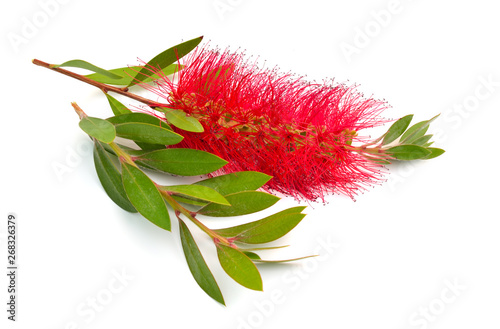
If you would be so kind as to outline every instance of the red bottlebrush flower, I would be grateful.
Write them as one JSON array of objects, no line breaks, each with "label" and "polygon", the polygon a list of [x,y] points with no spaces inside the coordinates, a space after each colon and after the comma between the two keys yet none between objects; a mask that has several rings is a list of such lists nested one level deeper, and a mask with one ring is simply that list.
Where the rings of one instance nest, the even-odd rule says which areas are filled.
[{"label": "red bottlebrush flower", "polygon": [[185,147],[208,151],[230,162],[218,174],[240,171],[258,171],[274,176],[265,188],[301,199],[315,200],[331,193],[345,194],[353,197],[358,191],[375,182],[380,178],[381,165],[369,160],[361,151],[353,152],[355,143],[365,143],[368,139],[357,136],[360,130],[378,125],[384,122],[378,115],[387,107],[386,102],[364,97],[352,87],[342,84],[316,84],[273,70],[257,68],[255,64],[245,61],[243,54],[202,49],[198,49],[187,56],[184,69],[178,72],[174,80],[162,78],[156,86],[147,88],[168,101],[172,109],[179,109],[198,119],[206,130],[201,133],[181,132],[185,139],[174,147]]}]

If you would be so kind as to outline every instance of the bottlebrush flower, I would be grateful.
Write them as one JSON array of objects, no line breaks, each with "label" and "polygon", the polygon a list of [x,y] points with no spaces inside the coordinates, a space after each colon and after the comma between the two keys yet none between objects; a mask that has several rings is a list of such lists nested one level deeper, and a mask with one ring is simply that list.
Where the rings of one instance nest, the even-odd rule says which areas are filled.
[{"label": "bottlebrush flower", "polygon": [[173,80],[164,77],[154,86],[145,86],[166,100],[170,108],[181,110],[199,120],[205,129],[203,133],[183,132],[184,141],[172,147],[184,147],[203,150],[217,155],[230,162],[218,174],[240,171],[259,171],[274,177],[265,188],[301,199],[313,200],[322,199],[328,194],[345,194],[352,197],[361,189],[376,182],[381,176],[381,164],[369,159],[369,155],[352,145],[368,143],[368,139],[357,134],[362,130],[387,122],[378,116],[388,106],[385,102],[365,97],[350,86],[343,84],[322,84],[310,83],[301,78],[281,73],[276,69],[260,69],[253,63],[247,61],[241,53],[203,49],[197,49],[185,58],[184,69],[177,73]]}]

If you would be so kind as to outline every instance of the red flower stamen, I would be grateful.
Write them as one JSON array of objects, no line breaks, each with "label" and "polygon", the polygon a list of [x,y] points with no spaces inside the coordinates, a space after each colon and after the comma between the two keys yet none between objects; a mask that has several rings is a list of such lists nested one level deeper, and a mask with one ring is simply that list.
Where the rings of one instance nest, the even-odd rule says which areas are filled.
[{"label": "red flower stamen", "polygon": [[176,74],[175,79],[171,80],[165,77],[149,89],[168,101],[171,108],[182,110],[198,119],[206,130],[202,133],[181,132],[185,139],[174,147],[186,147],[208,151],[230,162],[216,174],[248,170],[258,171],[274,176],[265,188],[301,199],[315,200],[324,199],[325,194],[340,193],[353,197],[356,193],[379,180],[381,176],[381,165],[369,160],[361,152],[354,152],[353,144],[366,143],[367,139],[357,135],[362,130],[387,122],[378,116],[387,106],[386,102],[364,97],[351,86],[343,84],[315,84],[274,70],[258,69],[255,64],[245,61],[243,54],[201,49],[197,49],[186,57],[185,68]]}]

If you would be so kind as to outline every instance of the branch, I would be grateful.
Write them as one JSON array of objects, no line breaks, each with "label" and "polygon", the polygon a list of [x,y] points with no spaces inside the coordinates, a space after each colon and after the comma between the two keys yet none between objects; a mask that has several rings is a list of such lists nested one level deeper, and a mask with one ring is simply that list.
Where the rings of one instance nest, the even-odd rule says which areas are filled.
[{"label": "branch", "polygon": [[41,61],[37,59],[32,59],[33,64],[43,67],[62,74],[68,76],[86,83],[96,87],[102,90],[105,94],[109,91],[119,94],[143,103],[153,108],[158,107],[167,107],[169,104],[162,104],[129,92],[127,88],[120,88],[112,86],[99,82],[95,81],[84,76],[61,68],[59,67],[55,67],[51,64]]}]

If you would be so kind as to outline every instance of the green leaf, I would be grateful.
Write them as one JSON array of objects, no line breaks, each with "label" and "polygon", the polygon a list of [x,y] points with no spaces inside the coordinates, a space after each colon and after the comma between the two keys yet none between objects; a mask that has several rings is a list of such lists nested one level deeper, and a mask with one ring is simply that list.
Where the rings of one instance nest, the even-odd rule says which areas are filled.
[{"label": "green leaf", "polygon": [[[267,250],[279,249],[289,247],[289,245],[286,245],[282,246],[277,246],[265,247],[261,247],[243,248],[239,248],[239,250],[244,251],[242,252],[249,251]],[[238,241],[235,241],[235,243],[238,243]]]},{"label": "green leaf", "polygon": [[426,149],[431,152],[429,155],[422,159],[428,160],[429,159],[435,158],[445,153],[445,150],[438,148],[427,147]]},{"label": "green leaf", "polygon": [[393,157],[398,160],[411,160],[422,159],[430,155],[432,152],[423,147],[416,145],[399,145],[388,149],[386,152]]},{"label": "green leaf", "polygon": [[163,186],[159,189],[172,193],[174,195],[186,196],[199,200],[225,205],[231,205],[223,196],[213,189],[205,186],[193,185],[177,185],[175,186]]},{"label": "green leaf", "polygon": [[94,146],[94,164],[99,179],[107,195],[119,206],[123,209],[130,212],[138,212],[130,202],[127,196],[122,183],[121,173],[113,160],[117,158],[106,151],[102,144],[98,141],[95,141]]},{"label": "green leaf", "polygon": [[172,198],[181,203],[202,207],[211,202],[209,202],[198,199],[185,196],[173,195],[172,194]]},{"label": "green leaf", "polygon": [[171,227],[169,214],[165,203],[160,193],[150,178],[139,169],[127,163],[122,163],[122,179],[125,190],[129,199],[135,208],[147,219],[156,225],[166,230],[170,231]]},{"label": "green leaf", "polygon": [[179,219],[179,228],[182,246],[189,268],[194,278],[200,287],[211,297],[218,302],[225,305],[223,297],[219,287],[213,275],[207,265],[193,237],[185,223]]},{"label": "green leaf", "polygon": [[421,137],[424,136],[428,129],[430,123],[436,119],[439,115],[439,114],[434,117],[428,120],[417,123],[408,129],[403,135],[400,140],[402,144],[411,144],[416,140]]},{"label": "green leaf", "polygon": [[144,164],[149,167],[161,171],[183,176],[190,176],[206,174],[219,169],[225,165],[228,162],[208,152],[198,150],[183,148],[174,148],[172,149],[158,150],[141,155],[137,159],[139,164]]},{"label": "green leaf", "polygon": [[316,257],[316,255],[311,255],[309,256],[305,256],[291,259],[281,260],[269,260],[257,259],[253,259],[254,262],[263,263],[278,263],[291,262],[305,259],[313,257]]},{"label": "green leaf", "polygon": [[261,259],[259,255],[253,252],[249,251],[242,251],[243,253],[253,261],[259,260]]},{"label": "green leaf", "polygon": [[220,244],[217,244],[217,254],[221,265],[225,272],[239,284],[245,287],[253,290],[262,291],[263,287],[261,276],[257,268],[250,258],[240,251],[231,247]]},{"label": "green leaf", "polygon": [[227,201],[231,204],[231,206],[227,206],[211,203],[199,210],[198,213],[208,216],[217,217],[239,216],[260,211],[274,205],[279,199],[278,197],[264,192],[256,191],[244,191],[231,194],[225,196]]},{"label": "green leaf", "polygon": [[301,213],[306,207],[293,207],[264,218],[260,220],[224,229],[214,230],[220,235],[226,237],[235,237],[237,242],[252,244],[261,244],[270,242],[282,237],[292,230],[306,215]]},{"label": "green leaf", "polygon": [[[127,113],[108,118],[107,120],[113,124],[128,123],[132,122],[141,123],[145,123],[155,125],[172,131],[172,129],[167,123],[152,115],[145,113],[135,112],[133,113]],[[161,149],[165,149],[165,145],[159,144],[154,144],[137,141],[134,142],[143,150],[150,151]]]},{"label": "green leaf", "polygon": [[105,94],[107,98],[113,113],[116,115],[131,113],[131,110],[129,109],[124,105],[113,97],[107,93]]},{"label": "green leaf", "polygon": [[172,131],[172,128],[168,124],[168,123],[152,115],[145,113],[135,112],[130,113],[126,113],[114,116],[107,119],[107,120],[115,125],[125,123],[144,123],[153,125],[161,127],[166,129]]},{"label": "green leaf", "polygon": [[88,62],[81,60],[70,60],[58,65],[52,65],[51,67],[55,68],[60,67],[72,67],[85,69],[98,73],[103,76],[105,76],[112,79],[120,79],[123,77],[122,76],[101,68],[94,65]]},{"label": "green leaf", "polygon": [[412,144],[415,145],[423,146],[427,144],[429,140],[434,136],[432,135],[425,135],[415,140]]},{"label": "green leaf", "polygon": [[191,116],[187,116],[185,112],[181,110],[174,110],[164,108],[160,109],[165,112],[165,116],[168,122],[180,129],[187,131],[194,132],[203,132],[204,129],[200,122],[195,118]]},{"label": "green leaf", "polygon": [[115,125],[116,135],[120,137],[133,140],[139,142],[143,142],[153,144],[169,145],[173,145],[179,143],[183,138],[182,136],[166,128],[155,125],[145,123],[137,122],[129,122],[125,123],[120,123]]},{"label": "green leaf", "polygon": [[[134,76],[145,66],[133,66],[129,67],[125,67],[109,70],[107,71],[122,77],[119,79],[114,79],[102,74],[96,73],[86,75],[86,77],[95,81],[107,84],[113,85],[126,86],[130,84]],[[173,64],[168,66],[162,70],[161,76],[168,76],[177,72],[181,70],[184,66]],[[159,74],[154,74],[142,80],[144,82],[148,82],[160,78]]]},{"label": "green leaf", "polygon": [[385,135],[382,145],[386,145],[389,144],[401,136],[408,127],[413,117],[413,114],[400,118],[401,119],[397,120],[394,124],[393,123]]},{"label": "green leaf", "polygon": [[273,177],[262,173],[253,171],[241,171],[243,172],[238,172],[222,175],[215,177],[196,182],[195,184],[209,187],[217,191],[222,195],[226,195],[243,191],[256,190],[268,182]]},{"label": "green leaf", "polygon": [[100,141],[106,143],[111,143],[115,139],[116,135],[115,127],[107,121],[99,118],[91,117],[85,117],[80,120],[79,124],[80,128],[90,136],[95,138]]},{"label": "green leaf", "polygon": [[159,54],[152,59],[135,75],[133,80],[129,84],[128,86],[131,86],[140,82],[153,75],[154,73],[152,68],[161,70],[170,65],[174,63],[194,49],[201,41],[203,37],[199,37],[182,43],[170,48]]}]

